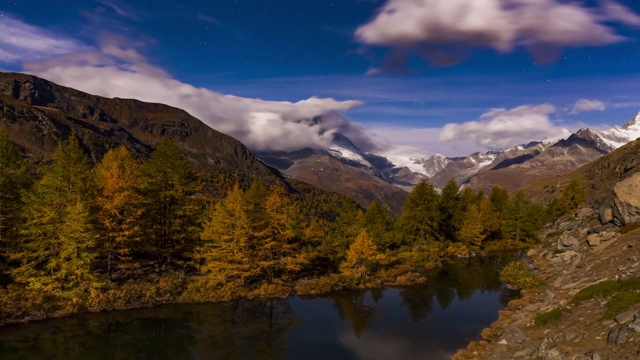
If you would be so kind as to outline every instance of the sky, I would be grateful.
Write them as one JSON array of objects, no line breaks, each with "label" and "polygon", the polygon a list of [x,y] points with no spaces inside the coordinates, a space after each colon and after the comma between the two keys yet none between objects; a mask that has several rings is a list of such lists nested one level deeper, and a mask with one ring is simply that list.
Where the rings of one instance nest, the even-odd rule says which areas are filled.
[{"label": "sky", "polygon": [[[476,151],[498,150],[535,140],[556,138],[585,126],[600,129],[622,124],[640,112],[640,2],[636,0],[258,0],[173,1],[151,0],[31,0],[0,2],[0,70],[31,73],[58,83],[102,96],[135,98],[145,101],[160,102],[185,109],[214,128],[238,138],[254,150],[290,150],[327,147],[336,131],[349,136],[362,150],[392,155],[423,156],[439,153],[449,156],[464,156]],[[324,115],[321,124],[311,119]]]}]

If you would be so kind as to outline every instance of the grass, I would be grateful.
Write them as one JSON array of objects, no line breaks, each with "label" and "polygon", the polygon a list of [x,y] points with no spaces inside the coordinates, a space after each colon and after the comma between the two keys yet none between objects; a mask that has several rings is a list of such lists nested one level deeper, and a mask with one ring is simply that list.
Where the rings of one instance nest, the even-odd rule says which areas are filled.
[{"label": "grass", "polygon": [[615,316],[621,312],[627,310],[640,301],[640,293],[633,291],[626,291],[615,294],[607,304],[607,310],[604,315],[604,318],[610,318]]},{"label": "grass", "polygon": [[591,299],[595,297],[607,297],[611,295],[620,290],[622,286],[619,282],[608,280],[587,287],[581,290],[575,295],[571,301],[574,305],[584,301]]},{"label": "grass", "polygon": [[546,237],[547,239],[559,236],[563,234],[564,232],[564,230],[559,230],[557,231],[551,232],[546,235]]},{"label": "grass", "polygon": [[640,290],[640,277],[634,277],[636,278],[632,278],[624,280],[620,282],[622,286],[625,290]]},{"label": "grass", "polygon": [[544,326],[549,323],[560,319],[562,315],[562,310],[558,308],[554,309],[544,313],[538,314],[534,319],[534,323],[539,326]]}]

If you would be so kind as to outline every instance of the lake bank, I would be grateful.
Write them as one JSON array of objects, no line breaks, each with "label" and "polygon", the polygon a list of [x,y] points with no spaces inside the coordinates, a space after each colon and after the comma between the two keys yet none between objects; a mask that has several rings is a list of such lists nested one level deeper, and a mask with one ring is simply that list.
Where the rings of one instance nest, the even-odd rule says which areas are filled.
[{"label": "lake bank", "polygon": [[[427,283],[410,287],[338,292],[330,296],[314,297],[293,296],[286,299],[252,300],[245,299],[213,304],[195,304],[165,305],[149,309],[88,313],[62,319],[49,320],[0,328],[0,353],[3,359],[11,359],[3,354],[15,354],[16,358],[33,358],[32,351],[59,356],[60,350],[70,346],[66,359],[83,358],[88,348],[104,349],[107,357],[125,356],[116,351],[139,351],[157,355],[161,350],[168,356],[192,358],[206,357],[207,351],[219,351],[212,357],[265,355],[264,349],[269,349],[271,357],[323,356],[333,354],[342,358],[361,358],[376,353],[384,358],[417,358],[428,353],[433,358],[446,358],[469,341],[479,338],[481,330],[496,319],[498,311],[504,307],[510,296],[499,281],[498,273],[505,261],[475,258],[448,264]],[[154,348],[152,343],[169,342]],[[218,328],[211,328],[206,324],[219,324]],[[84,334],[90,334],[91,338],[83,338]],[[46,344],[57,344],[52,349]],[[220,328],[231,329],[226,332]]]}]

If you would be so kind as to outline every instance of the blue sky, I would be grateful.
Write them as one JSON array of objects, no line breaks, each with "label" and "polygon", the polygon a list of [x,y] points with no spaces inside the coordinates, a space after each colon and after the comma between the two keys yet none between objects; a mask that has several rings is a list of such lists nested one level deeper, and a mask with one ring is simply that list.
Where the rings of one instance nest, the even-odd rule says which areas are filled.
[{"label": "blue sky", "polygon": [[[306,145],[321,147],[326,140],[317,135],[331,129],[351,133],[366,149],[382,151],[394,146],[409,147],[419,153],[439,152],[452,156],[513,145],[585,126],[600,128],[623,123],[640,111],[640,3],[632,0],[573,1],[555,0],[475,0],[472,5],[466,0],[303,0],[130,1],[116,0],[52,1],[7,1],[0,4],[0,27],[4,40],[0,40],[0,69],[33,73],[63,84],[106,96],[134,97],[183,107],[215,128],[227,132],[258,150],[273,149],[278,136],[287,135],[282,151]],[[337,109],[345,118],[312,133],[300,135],[295,116],[312,116]],[[271,101],[261,102],[225,97],[221,94]]]}]

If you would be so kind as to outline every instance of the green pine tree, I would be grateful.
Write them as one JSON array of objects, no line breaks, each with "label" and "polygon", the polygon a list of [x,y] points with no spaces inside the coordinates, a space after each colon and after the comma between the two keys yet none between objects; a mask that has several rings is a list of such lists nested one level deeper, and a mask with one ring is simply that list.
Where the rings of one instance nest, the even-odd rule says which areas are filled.
[{"label": "green pine tree", "polygon": [[0,281],[3,280],[3,275],[9,268],[9,262],[8,255],[15,250],[18,241],[20,220],[20,216],[24,204],[22,193],[30,187],[33,181],[32,177],[28,170],[26,162],[22,159],[18,148],[10,139],[8,134],[4,128],[0,127]]},{"label": "green pine tree", "polygon": [[74,293],[79,289],[93,286],[94,278],[90,273],[92,260],[95,256],[95,232],[93,228],[92,201],[95,192],[94,185],[90,176],[88,161],[75,134],[72,133],[66,144],[60,143],[52,156],[52,164],[45,169],[43,178],[35,184],[33,191],[27,194],[20,249],[11,257],[20,264],[11,273],[16,281],[26,283],[29,288],[60,292],[66,294]]},{"label": "green pine tree", "polygon": [[411,245],[424,245],[431,241],[438,241],[442,240],[442,236],[439,232],[440,219],[441,215],[438,208],[440,201],[440,196],[432,185],[422,180],[413,190],[409,195],[403,207],[403,209],[396,223],[396,230],[397,236],[400,236],[400,243]]},{"label": "green pine tree", "polygon": [[198,194],[200,187],[199,181],[189,161],[174,141],[165,138],[153,153],[149,161],[141,167],[141,182],[139,189],[142,196],[143,211],[142,216],[142,223],[145,233],[143,240],[149,252],[155,256],[160,263],[175,263],[179,265],[185,265],[198,241],[198,235],[201,229],[202,202]]}]

